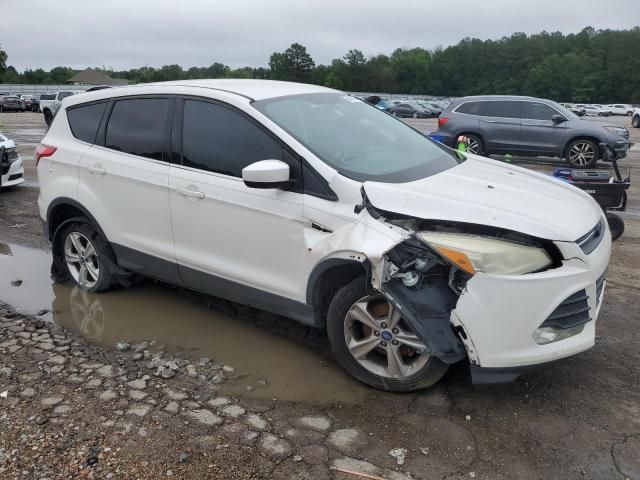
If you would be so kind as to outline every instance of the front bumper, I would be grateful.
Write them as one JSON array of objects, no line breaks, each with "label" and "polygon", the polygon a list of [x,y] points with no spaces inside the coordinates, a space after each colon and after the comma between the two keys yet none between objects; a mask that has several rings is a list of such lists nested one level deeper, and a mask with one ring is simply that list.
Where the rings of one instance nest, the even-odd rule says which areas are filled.
[{"label": "front bumper", "polygon": [[[595,324],[601,307],[604,285],[598,290],[595,283],[604,275],[609,262],[611,243],[611,233],[606,228],[606,234],[596,249],[587,256],[575,243],[556,242],[565,259],[560,267],[542,272],[517,276],[506,276],[477,274],[469,280],[451,315],[451,323],[456,327],[460,326],[468,338],[463,339],[472,368],[474,379],[490,378],[490,374],[502,374],[503,381],[511,380],[527,369],[573,355],[591,348],[595,341]],[[568,338],[543,345],[536,343],[532,335],[540,326],[567,298],[584,289],[587,294],[590,320],[585,323],[582,332]]]},{"label": "front bumper", "polygon": [[24,170],[21,158],[18,155],[18,159],[13,161],[10,165],[8,170],[6,174],[2,175],[0,179],[0,187],[6,187],[18,185],[24,183]]}]

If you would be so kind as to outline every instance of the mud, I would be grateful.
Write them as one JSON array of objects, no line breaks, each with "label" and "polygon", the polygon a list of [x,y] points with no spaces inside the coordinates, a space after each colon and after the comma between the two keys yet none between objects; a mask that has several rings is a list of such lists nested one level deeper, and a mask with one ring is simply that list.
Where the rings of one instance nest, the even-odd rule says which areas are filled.
[{"label": "mud", "polygon": [[[332,360],[295,340],[285,338],[233,315],[223,313],[207,307],[202,301],[193,301],[192,295],[170,286],[148,282],[126,289],[102,294],[93,294],[65,284],[54,283],[49,277],[51,259],[50,253],[18,245],[0,243],[0,298],[23,312],[51,321],[76,333],[88,341],[112,349],[119,342],[155,341],[168,351],[187,354],[192,358],[211,357],[221,362],[232,364],[243,376],[243,380],[229,388],[230,393],[243,393],[249,397],[298,401],[313,401],[317,403],[340,402],[351,403],[361,401],[372,394],[370,390],[353,381]],[[249,391],[245,388],[267,379],[266,386]],[[256,311],[257,316],[270,315]],[[18,286],[11,285],[17,281],[22,283]],[[329,347],[325,343],[316,348]]]}]

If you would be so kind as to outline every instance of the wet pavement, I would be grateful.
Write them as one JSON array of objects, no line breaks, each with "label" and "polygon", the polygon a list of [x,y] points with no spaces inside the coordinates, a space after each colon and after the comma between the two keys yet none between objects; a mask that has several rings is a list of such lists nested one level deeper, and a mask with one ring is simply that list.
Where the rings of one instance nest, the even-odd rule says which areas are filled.
[{"label": "wet pavement", "polygon": [[[362,401],[372,395],[372,391],[351,379],[330,359],[314,350],[330,347],[319,334],[313,347],[278,335],[249,321],[210,308],[200,299],[195,301],[190,293],[160,283],[144,282],[129,288],[101,294],[93,294],[68,285],[52,282],[49,275],[51,259],[49,252],[21,246],[0,243],[0,299],[20,311],[53,322],[74,332],[90,342],[111,349],[120,341],[132,342],[152,340],[171,353],[188,354],[191,358],[212,357],[232,364],[244,375],[243,379],[228,389],[231,393],[245,393],[247,397],[323,403]],[[247,392],[245,387],[268,378],[268,383],[264,387]],[[306,327],[299,327],[292,322],[292,327],[297,327],[307,335]],[[256,311],[257,316],[271,317],[272,315]]]}]

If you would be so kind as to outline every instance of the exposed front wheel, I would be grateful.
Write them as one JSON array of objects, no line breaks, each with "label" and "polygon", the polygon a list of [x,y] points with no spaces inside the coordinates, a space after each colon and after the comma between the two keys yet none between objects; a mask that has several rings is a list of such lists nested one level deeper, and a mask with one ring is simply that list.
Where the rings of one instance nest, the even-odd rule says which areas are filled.
[{"label": "exposed front wheel", "polygon": [[44,112],[44,116],[45,122],[47,126],[50,126],[53,120],[53,116],[50,110],[45,110]]},{"label": "exposed front wheel", "polygon": [[632,122],[632,126],[635,128],[640,128],[640,115],[637,115],[633,117]]},{"label": "exposed front wheel", "polygon": [[369,386],[383,390],[401,392],[413,391],[434,385],[444,374],[449,367],[438,359],[427,354],[424,342],[404,319],[401,313],[390,304],[381,293],[367,293],[365,277],[360,277],[338,290],[329,307],[327,325],[329,340],[340,365],[352,375]]},{"label": "exposed front wheel", "polygon": [[584,139],[573,140],[567,147],[565,158],[570,165],[575,168],[590,168],[594,166],[598,159],[599,153],[597,145],[593,141]]}]

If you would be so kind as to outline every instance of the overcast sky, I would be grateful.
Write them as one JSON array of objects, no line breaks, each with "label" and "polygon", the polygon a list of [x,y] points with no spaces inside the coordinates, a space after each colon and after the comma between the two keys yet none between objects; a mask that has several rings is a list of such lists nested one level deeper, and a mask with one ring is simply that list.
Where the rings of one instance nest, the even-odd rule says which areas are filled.
[{"label": "overcast sky", "polygon": [[466,36],[495,39],[516,31],[535,33],[543,30],[567,33],[578,32],[584,27],[626,29],[640,24],[640,0],[392,0],[252,0],[0,0],[0,43],[9,56],[8,63],[21,71],[28,68],[66,66],[82,69],[88,66],[104,66],[119,70],[147,65],[156,67],[168,64],[178,64],[185,68],[193,66],[207,66],[216,61],[232,66],[266,66],[271,52],[285,50],[293,41],[304,44],[316,63],[325,63],[342,56],[351,48],[358,48],[368,56],[380,53],[390,54],[396,47],[431,47],[454,44]]}]

